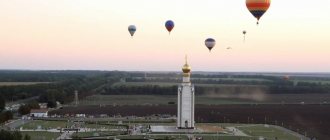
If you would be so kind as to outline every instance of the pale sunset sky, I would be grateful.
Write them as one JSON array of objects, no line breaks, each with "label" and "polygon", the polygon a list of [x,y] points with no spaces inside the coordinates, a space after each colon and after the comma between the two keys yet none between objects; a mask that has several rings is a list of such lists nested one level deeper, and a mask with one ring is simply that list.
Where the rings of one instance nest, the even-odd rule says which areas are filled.
[{"label": "pale sunset sky", "polygon": [[[272,0],[271,7],[261,19],[259,26],[256,26],[256,19],[250,14],[245,5],[245,0],[97,0],[0,0],[0,69],[60,70],[116,70],[179,71],[184,63],[184,57],[187,53],[189,63],[194,71],[251,71],[274,72],[330,72],[330,0]],[[217,43],[211,54],[204,45],[204,40],[209,37],[215,38]],[[164,22],[169,19],[175,21],[175,26],[170,36],[164,26]],[[133,39],[129,35],[127,28],[131,24],[137,25],[137,30]],[[247,30],[246,41],[243,42],[243,30]],[[226,50],[229,46],[232,50]]]}]

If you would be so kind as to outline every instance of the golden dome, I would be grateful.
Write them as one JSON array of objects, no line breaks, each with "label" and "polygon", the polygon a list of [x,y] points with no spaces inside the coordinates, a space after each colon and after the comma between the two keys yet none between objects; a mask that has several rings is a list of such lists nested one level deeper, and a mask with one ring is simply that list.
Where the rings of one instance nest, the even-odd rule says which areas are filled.
[{"label": "golden dome", "polygon": [[186,58],[186,62],[183,66],[182,69],[183,73],[190,73],[191,69],[192,68],[188,65],[187,60],[187,55]]},{"label": "golden dome", "polygon": [[183,73],[189,73],[191,69],[191,67],[187,64],[185,64],[182,68]]}]

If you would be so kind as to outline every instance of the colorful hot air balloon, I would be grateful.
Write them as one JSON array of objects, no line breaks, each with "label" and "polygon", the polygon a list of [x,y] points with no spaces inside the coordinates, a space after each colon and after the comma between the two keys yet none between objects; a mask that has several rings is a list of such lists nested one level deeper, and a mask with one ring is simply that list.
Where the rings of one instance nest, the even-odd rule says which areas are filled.
[{"label": "colorful hot air balloon", "polygon": [[211,51],[215,45],[216,43],[216,42],[213,38],[209,38],[205,40],[205,44],[206,46],[209,50],[211,53]]},{"label": "colorful hot air balloon", "polygon": [[255,18],[257,18],[257,24],[259,24],[259,21],[260,19],[268,9],[270,6],[271,0],[246,0],[246,5],[248,9]]},{"label": "colorful hot air balloon", "polygon": [[136,26],[134,25],[130,25],[129,27],[128,25],[128,30],[131,36],[133,37],[133,36],[136,31]]},{"label": "colorful hot air balloon", "polygon": [[173,30],[174,26],[174,22],[172,20],[168,20],[167,22],[166,20],[165,26],[169,33]]}]

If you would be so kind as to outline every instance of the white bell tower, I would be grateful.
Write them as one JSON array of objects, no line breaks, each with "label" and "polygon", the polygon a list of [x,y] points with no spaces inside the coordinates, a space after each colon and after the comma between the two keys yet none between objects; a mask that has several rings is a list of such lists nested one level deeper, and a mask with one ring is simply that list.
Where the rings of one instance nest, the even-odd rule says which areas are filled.
[{"label": "white bell tower", "polygon": [[190,71],[191,69],[187,62],[187,55],[185,59],[186,60],[185,64],[182,68],[183,74],[183,81],[181,85],[179,85],[178,90],[178,107],[177,112],[178,110],[177,117],[177,128],[180,129],[194,129],[194,109],[195,99],[194,86],[191,84],[190,79]]}]

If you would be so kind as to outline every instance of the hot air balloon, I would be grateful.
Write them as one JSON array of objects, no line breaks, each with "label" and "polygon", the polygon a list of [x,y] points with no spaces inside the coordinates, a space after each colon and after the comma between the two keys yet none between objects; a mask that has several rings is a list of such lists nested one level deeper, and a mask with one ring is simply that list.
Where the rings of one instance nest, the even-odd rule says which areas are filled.
[{"label": "hot air balloon", "polygon": [[133,37],[133,36],[136,31],[136,26],[134,25],[130,25],[129,27],[128,25],[128,30],[131,36]]},{"label": "hot air balloon", "polygon": [[247,30],[243,30],[243,33],[244,37],[243,35],[244,40],[243,40],[245,43],[245,36],[247,32],[245,31]]},{"label": "hot air balloon", "polygon": [[216,42],[213,38],[208,38],[205,40],[205,44],[206,46],[209,50],[211,53],[212,48],[215,46]]},{"label": "hot air balloon", "polygon": [[270,6],[271,0],[246,0],[246,5],[248,9],[255,18],[257,18],[257,24],[259,24],[259,21],[260,19],[268,9]]},{"label": "hot air balloon", "polygon": [[169,33],[173,30],[174,26],[174,22],[172,20],[168,20],[167,22],[166,20],[165,26]]}]

